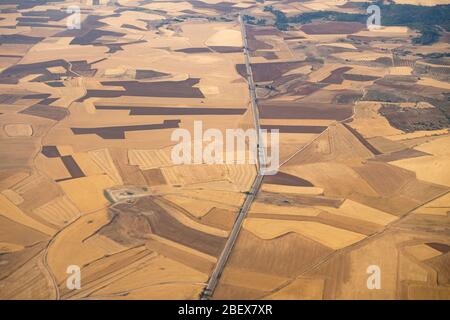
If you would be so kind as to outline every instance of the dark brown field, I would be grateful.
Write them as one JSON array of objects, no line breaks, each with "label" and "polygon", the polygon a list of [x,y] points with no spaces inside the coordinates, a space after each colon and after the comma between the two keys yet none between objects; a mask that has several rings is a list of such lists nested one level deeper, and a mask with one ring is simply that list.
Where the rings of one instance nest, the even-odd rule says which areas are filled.
[{"label": "dark brown field", "polygon": [[190,53],[194,53],[192,54],[199,53],[205,53],[210,52],[212,51],[208,48],[206,47],[200,47],[196,48],[187,48],[179,49],[175,50],[175,52]]},{"label": "dark brown field", "polygon": [[214,51],[220,53],[236,53],[243,52],[243,48],[241,47],[222,46],[221,46],[210,46],[209,48]]},{"label": "dark brown field", "polygon": [[202,232],[188,227],[180,223],[149,197],[138,199],[133,205],[127,204],[122,204],[109,211],[111,222],[100,230],[100,233],[120,243],[132,244],[136,245],[142,243],[153,233],[183,245],[188,246],[210,255],[218,256],[224,244],[226,239],[208,234]]},{"label": "dark brown field", "polygon": [[368,150],[369,150],[375,155],[380,155],[383,154],[372,145],[357,131],[350,126],[345,123],[342,124],[360,141]]},{"label": "dark brown field", "polygon": [[449,126],[449,121],[439,109],[435,108],[426,108],[422,109],[414,108],[403,108],[389,105],[385,105],[380,109],[380,113],[387,118],[390,124],[394,127],[402,130],[406,132],[412,132],[418,130],[434,130],[446,128]]},{"label": "dark brown field", "polygon": [[42,147],[41,153],[48,158],[60,158],[61,156],[61,155],[58,150],[56,146],[51,146],[47,145]]},{"label": "dark brown field", "polygon": [[261,129],[271,130],[276,129],[278,129],[280,133],[320,133],[324,131],[327,127],[323,126],[298,126],[291,125],[293,126],[285,125],[261,125]]},{"label": "dark brown field", "polygon": [[94,106],[98,110],[130,110],[129,114],[134,116],[139,115],[241,115],[245,113],[247,109],[227,108],[201,108],[191,107],[187,108],[179,107],[137,107],[115,106]]},{"label": "dark brown field", "polygon": [[321,81],[323,83],[336,84],[340,84],[344,81],[343,76],[345,73],[346,72],[352,69],[351,67],[342,67],[332,71],[330,75],[328,77]]},{"label": "dark brown field", "polygon": [[120,126],[112,127],[90,128],[71,128],[72,132],[76,135],[91,134],[95,134],[104,139],[125,139],[125,132],[130,131],[156,130],[162,129],[173,128],[178,128],[179,126],[180,120],[164,120],[164,122],[160,124],[137,125],[133,126]]},{"label": "dark brown field", "polygon": [[353,81],[373,81],[379,79],[379,77],[372,76],[368,75],[352,74],[344,74],[342,75],[343,79]]},{"label": "dark brown field", "polygon": [[55,107],[44,104],[36,104],[20,112],[21,113],[48,119],[59,121],[65,118],[69,113],[67,110],[59,107]]},{"label": "dark brown field", "polygon": [[289,103],[265,101],[259,104],[260,116],[263,119],[326,119],[343,120],[351,116],[352,112],[352,107],[349,105],[337,105],[317,103]]},{"label": "dark brown field", "polygon": [[149,186],[163,185],[167,183],[161,171],[162,170],[158,168],[156,169],[143,170],[142,172],[146,181]]},{"label": "dark brown field", "polygon": [[257,201],[260,202],[282,206],[286,206],[287,209],[290,205],[294,205],[296,204],[304,206],[306,205],[311,206],[317,205],[318,206],[322,206],[339,207],[342,203],[342,199],[323,196],[307,195],[301,195],[283,194],[281,197],[280,194],[268,192],[260,192],[257,197]]},{"label": "dark brown field", "polygon": [[[283,74],[291,70],[302,66],[307,64],[306,62],[301,61],[297,62],[282,62],[260,63],[252,63],[252,69],[255,82],[259,82],[272,81],[279,79]],[[244,64],[239,64],[235,66],[237,70],[242,77],[246,77],[246,72]]]},{"label": "dark brown field", "polygon": [[417,150],[411,149],[406,149],[386,154],[382,154],[377,156],[374,160],[378,161],[387,162],[395,161],[405,159],[424,156],[429,154]]},{"label": "dark brown field", "polygon": [[116,98],[124,96],[159,97],[195,98],[204,98],[204,96],[200,89],[193,87],[195,85],[199,82],[199,79],[192,78],[187,80],[179,81],[144,82],[134,81],[106,81],[101,84],[105,86],[120,87],[124,90],[88,90],[85,96],[79,101],[83,101],[90,98]]},{"label": "dark brown field", "polygon": [[302,186],[311,187],[313,186],[309,181],[305,180],[293,175],[279,171],[276,175],[265,176],[264,178],[264,182],[266,183],[282,185],[295,186]]},{"label": "dark brown field", "polygon": [[[82,177],[85,177],[85,175],[72,156],[62,156],[61,159],[64,165],[72,177],[68,179],[73,179],[74,179]],[[56,182],[61,181],[61,180],[56,180],[58,181]],[[67,179],[63,179],[63,180],[67,180]]]},{"label": "dark brown field", "polygon": [[365,29],[366,25],[360,23],[354,22],[324,22],[320,23],[314,23],[303,25],[300,29],[307,34],[317,35],[324,34],[353,34]]}]

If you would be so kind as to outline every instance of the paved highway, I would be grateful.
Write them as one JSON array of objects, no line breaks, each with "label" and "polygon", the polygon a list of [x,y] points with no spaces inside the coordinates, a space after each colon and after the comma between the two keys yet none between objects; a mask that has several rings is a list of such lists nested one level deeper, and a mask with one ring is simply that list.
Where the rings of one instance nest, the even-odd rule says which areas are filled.
[{"label": "paved highway", "polygon": [[257,175],[250,189],[240,210],[237,218],[228,238],[224,248],[217,262],[206,287],[201,296],[201,300],[207,300],[212,296],[236,241],[242,225],[243,221],[247,215],[248,211],[258,192],[262,183],[263,177],[261,171],[264,167],[266,160],[265,148],[263,148],[260,138],[260,130],[259,111],[257,105],[255,86],[253,80],[253,75],[250,63],[250,57],[248,49],[245,25],[241,15],[239,15],[239,19],[243,41],[246,68],[250,94],[252,110],[254,118],[255,128],[257,132],[258,143],[257,150]]}]

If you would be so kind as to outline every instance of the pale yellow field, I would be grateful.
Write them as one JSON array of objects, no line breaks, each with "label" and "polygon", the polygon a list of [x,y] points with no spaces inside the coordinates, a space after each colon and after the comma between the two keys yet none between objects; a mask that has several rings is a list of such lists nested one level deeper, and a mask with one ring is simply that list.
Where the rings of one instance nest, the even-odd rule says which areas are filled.
[{"label": "pale yellow field", "polygon": [[389,140],[396,141],[406,140],[411,139],[424,137],[428,137],[441,135],[445,135],[449,133],[449,129],[440,129],[442,130],[424,131],[417,131],[409,133],[403,133],[386,136]]},{"label": "pale yellow field", "polygon": [[10,201],[9,199],[2,194],[0,194],[0,214],[11,220],[24,225],[41,232],[48,235],[52,235],[57,231],[35,220],[27,215]]},{"label": "pale yellow field", "polygon": [[248,8],[254,5],[252,4],[254,3],[247,3],[242,2],[238,3],[232,6],[236,8],[241,8],[243,9]]},{"label": "pale yellow field", "polygon": [[389,74],[394,75],[410,75],[412,72],[412,68],[410,67],[393,67],[389,68]]},{"label": "pale yellow field", "polygon": [[382,33],[380,34],[387,33],[392,34],[401,33],[399,34],[407,33],[408,31],[408,27],[398,26],[381,26],[381,28],[375,28],[371,30],[370,31],[370,32],[377,33]]},{"label": "pale yellow field", "polygon": [[248,191],[251,187],[256,176],[256,168],[254,165],[246,164],[237,164],[231,165],[225,165],[228,172],[228,177],[237,188],[242,192]]},{"label": "pale yellow field", "polygon": [[295,232],[336,250],[347,246],[366,238],[361,234],[333,227],[316,222],[304,221],[291,221],[254,218],[249,218],[244,221],[243,227],[263,239],[272,239],[281,236],[290,232]]},{"label": "pale yellow field", "polygon": [[[116,17],[111,17],[102,19],[104,23],[114,27],[119,28],[124,24],[130,24],[135,26],[141,28],[145,29],[146,25],[146,22],[141,20],[150,20],[148,21],[163,19],[164,17],[160,15],[153,13],[140,12],[130,11],[123,11],[120,16]],[[133,33],[133,28],[129,32]]]},{"label": "pale yellow field", "polygon": [[244,44],[242,44],[242,39],[241,32],[237,30],[227,29],[223,30],[221,30],[217,32],[206,41],[206,45],[211,46],[225,46],[240,47]]},{"label": "pale yellow field", "polygon": [[182,196],[174,195],[167,195],[163,197],[168,200],[186,210],[191,214],[196,217],[201,217],[207,214],[212,208],[216,206],[215,202],[210,202],[206,200],[200,201],[198,199],[194,199]]},{"label": "pale yellow field", "polygon": [[107,237],[100,234],[94,234],[85,240],[86,244],[88,244],[99,248],[105,251],[106,252],[120,252],[126,250],[127,248],[126,246],[122,245],[115,241]]},{"label": "pale yellow field", "polygon": [[47,158],[40,154],[36,157],[35,162],[36,167],[44,172],[54,180],[69,178],[70,174],[67,169],[59,158]]},{"label": "pale yellow field", "polygon": [[377,102],[373,102],[359,101],[355,107],[355,114],[353,118],[354,119],[350,124],[351,127],[355,129],[366,138],[369,138],[377,136],[386,136],[402,134],[404,132],[392,127],[387,119],[378,113],[381,106],[381,104]]},{"label": "pale yellow field", "polygon": [[432,154],[437,156],[442,155],[449,155],[450,153],[450,136],[444,136],[433,140],[432,141],[421,144],[414,148],[417,150]]},{"label": "pale yellow field", "polygon": [[167,213],[177,220],[181,223],[190,228],[196,229],[203,232],[220,237],[224,237],[224,238],[228,236],[228,232],[223,230],[205,225],[197,222],[192,219],[182,212],[170,206],[165,202],[164,202],[159,199],[155,199],[154,201],[163,208],[166,209]]},{"label": "pale yellow field", "polygon": [[171,158],[170,149],[162,150],[138,150],[130,149],[128,152],[129,163],[132,165],[136,165],[140,167],[141,170],[145,170],[149,169],[158,168],[165,166],[169,166],[173,164]]},{"label": "pale yellow field", "polygon": [[354,45],[350,43],[339,42],[337,43],[330,43],[320,44],[323,46],[328,46],[342,48],[357,50],[357,49]]},{"label": "pale yellow field", "polygon": [[173,2],[154,2],[147,4],[143,5],[142,7],[153,10],[162,10],[167,12],[171,15],[176,16],[183,14],[181,11],[186,10],[191,10],[193,9],[192,5],[188,2],[184,2],[180,1],[182,2],[171,3]]},{"label": "pale yellow field", "polygon": [[[237,186],[232,183],[231,180],[220,180],[208,182],[202,182],[194,184],[183,186],[183,192],[185,191],[187,192],[191,190],[203,190],[207,192],[209,191],[218,192],[225,192],[234,193],[236,196],[233,198],[238,199],[241,192]],[[195,197],[205,199],[205,196],[195,195]],[[175,189],[178,186],[174,185]],[[219,202],[224,203],[224,200]]]},{"label": "pale yellow field", "polygon": [[165,178],[168,183],[174,185],[182,185],[195,184],[203,182],[226,180],[227,176],[226,168],[222,165],[183,165],[168,167],[163,167],[161,171]]},{"label": "pale yellow field", "polygon": [[442,254],[441,252],[430,247],[424,244],[418,244],[420,245],[409,246],[405,247],[404,250],[415,258],[421,261],[427,260],[440,255]]},{"label": "pale yellow field", "polygon": [[264,203],[258,202],[254,202],[251,207],[250,212],[253,213],[262,213],[278,215],[288,215],[311,216],[316,216],[322,212],[320,209],[311,207],[286,206],[279,206],[271,204]]},{"label": "pale yellow field", "polygon": [[378,195],[374,189],[356,173],[357,172],[345,165],[333,162],[327,162],[323,163],[314,163],[306,165],[286,167],[286,172],[296,175],[311,182],[316,186],[323,188],[325,195],[334,196],[342,196],[350,194],[356,189],[360,193],[369,196],[373,196],[377,197]]},{"label": "pale yellow field", "polygon": [[[388,69],[387,68],[373,67],[358,65],[353,65],[351,70],[347,71],[346,74],[353,74],[368,75],[381,77],[387,74],[388,73]],[[362,103],[362,102],[363,101],[359,102]]]},{"label": "pale yellow field", "polygon": [[295,74],[305,74],[305,75],[310,73],[312,69],[312,67],[307,65],[308,66],[303,66],[289,71],[284,74],[285,76]]},{"label": "pale yellow field", "polygon": [[61,155],[61,156],[65,156],[72,155],[74,154],[74,150],[73,150],[72,146],[68,145],[60,145],[56,147]]},{"label": "pale yellow field", "polygon": [[[135,293],[135,297],[147,298],[152,297],[153,287],[170,285],[171,286],[178,284],[186,288],[186,284],[190,284],[199,286],[208,280],[206,275],[178,262],[163,256],[157,256],[150,261],[152,262],[126,276],[117,280],[95,292],[94,297],[99,297],[113,295],[116,293],[127,292]],[[172,291],[166,288],[166,291],[159,291],[158,299],[173,299],[179,296],[183,296]],[[150,297],[145,293],[150,292]]]},{"label": "pale yellow field", "polygon": [[33,134],[33,130],[30,124],[8,124],[4,126],[4,129],[7,135],[11,137],[23,137],[30,136]]},{"label": "pale yellow field", "polygon": [[450,90],[450,83],[433,79],[425,77],[421,77],[420,79],[417,83],[420,85],[426,86],[430,86],[447,90]]},{"label": "pale yellow field", "polygon": [[124,183],[115,165],[108,149],[97,149],[99,150],[89,151],[88,153],[92,159],[116,184],[121,185]]},{"label": "pale yellow field", "polygon": [[98,175],[96,176],[84,177],[72,180],[62,181],[59,184],[68,197],[77,207],[82,213],[86,213],[95,211],[105,207],[109,203],[103,194],[103,190],[114,186],[115,184],[107,175]]},{"label": "pale yellow field", "polygon": [[414,213],[421,214],[434,215],[447,217],[449,215],[450,209],[450,193],[447,193],[447,194],[434,200],[415,210]]},{"label": "pale yellow field", "polygon": [[331,8],[327,4],[318,2],[314,2],[310,3],[305,3],[304,6],[312,10],[328,10]]},{"label": "pale yellow field", "polygon": [[57,198],[46,204],[33,210],[33,213],[56,226],[61,227],[69,223],[80,216],[80,212],[77,208],[67,197],[63,196],[64,197]]},{"label": "pale yellow field", "polygon": [[240,193],[220,190],[215,190],[212,188],[204,189],[193,189],[183,190],[183,194],[187,196],[195,199],[211,201],[220,204],[224,204],[235,207],[240,206],[244,199],[244,195]]},{"label": "pale yellow field", "polygon": [[9,189],[8,189],[1,191],[1,194],[7,198],[9,200],[15,205],[19,205],[24,202],[24,200],[22,196],[13,190]]},{"label": "pale yellow field", "polygon": [[362,81],[353,81],[345,80],[340,84],[331,84],[327,86],[327,90],[331,90],[330,91],[334,90],[338,91],[345,90],[353,89],[354,90],[362,90],[368,85]]},{"label": "pale yellow field", "polygon": [[90,157],[87,153],[76,153],[72,155],[73,158],[86,176],[90,176],[101,175],[105,173]]},{"label": "pale yellow field", "polygon": [[104,256],[104,255],[112,252],[91,244],[90,242],[83,241],[88,237],[109,221],[107,212],[104,208],[92,214],[83,216],[74,222],[70,227],[63,230],[54,240],[48,250],[48,263],[57,280],[61,281],[67,277],[66,269],[70,265],[76,265],[83,266],[88,263]]},{"label": "pale yellow field", "polygon": [[384,212],[362,204],[356,202],[348,199],[343,202],[343,203],[339,208],[327,207],[319,207],[323,210],[335,214],[362,220],[370,222],[381,225],[385,225],[397,220],[397,217],[393,215]]},{"label": "pale yellow field", "polygon": [[314,187],[310,187],[288,186],[280,185],[268,184],[263,184],[261,190],[268,192],[281,193],[302,194],[316,195],[320,195],[324,193],[322,188]]},{"label": "pale yellow field", "polygon": [[447,186],[450,186],[450,155],[443,155],[441,156],[424,156],[416,158],[399,160],[391,162],[391,164],[410,170],[416,173],[418,179],[430,182]]},{"label": "pale yellow field", "polygon": [[375,52],[369,51],[366,51],[362,52],[345,52],[332,54],[335,56],[342,59],[347,59],[353,61],[370,61],[375,60],[379,58],[388,57],[390,59],[391,55],[384,53]]}]

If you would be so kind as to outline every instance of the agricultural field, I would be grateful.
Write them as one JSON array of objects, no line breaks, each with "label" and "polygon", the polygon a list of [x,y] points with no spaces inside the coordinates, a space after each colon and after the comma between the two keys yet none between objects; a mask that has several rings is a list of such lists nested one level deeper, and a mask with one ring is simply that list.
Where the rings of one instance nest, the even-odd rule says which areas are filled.
[{"label": "agricultural field", "polygon": [[[415,31],[406,27],[387,27],[369,32],[362,23],[313,21],[302,25],[292,23],[285,32],[272,26],[248,25],[247,29],[254,79],[257,89],[261,126],[280,128],[280,170],[276,176],[266,176],[245,220],[213,298],[218,299],[450,299],[450,284],[447,279],[450,242],[449,232],[448,173],[449,126],[448,105],[449,84],[447,58],[439,60],[439,67],[444,68],[439,75],[426,68],[423,47],[410,43]],[[380,266],[382,283],[380,290],[367,290],[367,268],[372,265]],[[273,3],[273,8],[291,17],[296,14],[286,9],[295,5]],[[447,54],[449,47],[444,40],[428,47]],[[332,10],[328,4],[310,1],[302,7],[320,5],[320,10]],[[241,75],[246,71],[242,66],[238,66]],[[254,19],[267,17],[264,13]]]},{"label": "agricultural field", "polygon": [[[329,11],[338,14],[366,14],[359,1],[275,1],[233,0],[135,1],[131,0],[93,1],[13,0],[0,5],[0,299],[203,299],[235,230],[239,232],[210,299],[450,299],[450,120],[449,31],[444,28],[432,44],[422,45],[413,40],[425,32],[406,25],[391,25],[370,31],[362,21],[317,18],[299,22],[298,15]],[[174,131],[183,129],[193,135],[193,146],[207,147],[208,142],[195,134],[201,121],[203,131],[247,130],[252,129],[279,130],[279,173],[262,177],[261,185],[254,189],[259,173],[256,163],[209,163],[203,158],[190,164],[173,162]],[[368,267],[375,265],[381,269],[381,289],[371,290],[367,287]],[[80,267],[81,287],[75,291],[67,286],[71,265]],[[447,0],[401,0],[394,3],[426,6],[449,5]],[[73,6],[80,8],[80,28],[68,28],[67,21],[73,18]],[[280,26],[280,11],[287,19]],[[251,66],[252,82],[249,78],[247,62]]]}]

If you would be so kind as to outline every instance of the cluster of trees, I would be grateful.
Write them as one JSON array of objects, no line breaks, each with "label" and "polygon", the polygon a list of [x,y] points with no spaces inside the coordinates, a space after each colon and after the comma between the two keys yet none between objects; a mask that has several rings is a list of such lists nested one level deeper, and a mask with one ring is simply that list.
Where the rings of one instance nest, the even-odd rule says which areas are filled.
[{"label": "cluster of trees", "polygon": [[266,24],[266,20],[264,19],[256,19],[255,17],[247,15],[244,15],[243,18],[244,21],[249,24],[254,25],[264,25]]},{"label": "cluster of trees", "polygon": [[282,11],[274,9],[272,6],[265,6],[264,9],[265,12],[271,12],[275,17],[276,18],[275,25],[278,29],[284,31],[288,30],[288,25],[289,21],[287,17]]},{"label": "cluster of trees", "polygon": [[[450,5],[441,5],[429,7],[423,6],[407,5],[385,4],[381,1],[375,3],[380,7],[381,13],[381,22],[383,26],[406,26],[419,31],[422,35],[412,40],[418,44],[430,44],[438,41],[441,28],[450,32]],[[331,11],[319,11],[303,13],[292,17],[288,17],[281,11],[276,9],[271,6],[265,6],[264,11],[270,12],[274,15],[276,20],[275,25],[279,30],[287,30],[290,24],[302,24],[310,22],[317,19],[339,21],[350,21],[366,23],[369,14],[354,14]],[[361,3],[361,8],[364,12],[369,4]]]},{"label": "cluster of trees", "polygon": [[439,40],[440,32],[441,28],[447,31],[450,31],[450,5],[441,5],[429,7],[424,6],[404,5],[399,5],[391,4],[387,5],[379,4],[381,11],[382,25],[391,26],[406,26],[419,31],[422,35],[412,40],[418,44],[431,44]]}]

